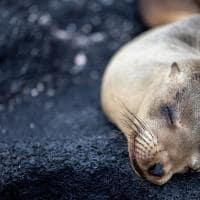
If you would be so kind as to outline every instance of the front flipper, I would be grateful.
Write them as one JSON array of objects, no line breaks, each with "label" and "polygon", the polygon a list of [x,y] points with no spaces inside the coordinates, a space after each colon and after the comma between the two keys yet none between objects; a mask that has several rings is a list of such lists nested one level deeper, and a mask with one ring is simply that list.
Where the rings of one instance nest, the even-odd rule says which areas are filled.
[{"label": "front flipper", "polygon": [[191,171],[200,172],[200,153],[196,153],[192,155],[190,166],[189,167],[193,170]]}]

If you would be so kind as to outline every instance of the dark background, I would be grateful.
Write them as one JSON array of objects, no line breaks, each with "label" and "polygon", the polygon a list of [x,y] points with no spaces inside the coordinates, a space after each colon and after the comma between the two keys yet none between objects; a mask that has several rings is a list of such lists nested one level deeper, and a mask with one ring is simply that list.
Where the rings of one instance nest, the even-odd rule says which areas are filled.
[{"label": "dark background", "polygon": [[111,56],[120,46],[146,29],[142,23],[137,12],[137,2],[132,0],[2,0],[0,4],[0,147],[0,200],[29,199],[126,199],[196,199],[200,196],[199,185],[200,177],[196,174],[176,176],[166,185],[161,187],[154,186],[138,178],[129,166],[128,156],[125,138],[106,120],[101,111],[99,100],[99,92],[102,73]]}]

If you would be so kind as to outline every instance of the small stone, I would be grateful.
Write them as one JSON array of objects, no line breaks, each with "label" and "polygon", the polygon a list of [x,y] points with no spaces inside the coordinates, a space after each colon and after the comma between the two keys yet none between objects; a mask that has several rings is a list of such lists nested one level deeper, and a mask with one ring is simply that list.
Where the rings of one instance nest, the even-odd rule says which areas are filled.
[{"label": "small stone", "polygon": [[51,97],[55,95],[55,90],[51,88],[47,90],[47,94],[50,98]]},{"label": "small stone", "polygon": [[41,25],[45,25],[43,26],[48,25],[51,23],[51,16],[48,14],[44,14],[46,15],[42,15],[39,19],[38,23]]},{"label": "small stone", "polygon": [[20,70],[20,74],[25,74],[27,72],[28,68],[28,64],[24,64]]},{"label": "small stone", "polygon": [[76,65],[72,67],[70,71],[72,75],[73,74],[77,74],[84,70],[84,66],[82,65]]},{"label": "small stone", "polygon": [[67,31],[63,30],[55,30],[54,35],[57,39],[64,40],[70,39],[70,36]]},{"label": "small stone", "polygon": [[84,47],[88,45],[89,45],[89,41],[90,43],[89,38],[88,36],[80,35],[80,36],[75,38],[75,42],[77,46]]},{"label": "small stone", "polygon": [[28,21],[32,23],[33,23],[38,19],[38,15],[35,13],[31,13],[28,18]]},{"label": "small stone", "polygon": [[39,52],[39,49],[35,48],[34,47],[31,51],[31,55],[33,56],[37,56]]},{"label": "small stone", "polygon": [[23,89],[23,94],[25,95],[29,95],[30,93],[30,88],[26,87]]},{"label": "small stone", "polygon": [[99,32],[100,33],[96,33],[91,36],[91,40],[94,42],[101,42],[105,40],[105,35],[104,34]]},{"label": "small stone", "polygon": [[35,128],[35,124],[34,123],[30,123],[30,128],[33,129]]},{"label": "small stone", "polygon": [[38,96],[38,90],[35,88],[31,90],[31,96],[34,97]]},{"label": "small stone", "polygon": [[92,26],[90,24],[86,24],[82,26],[82,31],[87,34],[91,32],[92,30]]},{"label": "small stone", "polygon": [[87,61],[87,58],[85,54],[83,53],[79,53],[75,56],[74,60],[74,64],[77,66],[82,66],[86,65]]},{"label": "small stone", "polygon": [[43,92],[45,88],[44,84],[43,83],[39,83],[38,82],[37,87],[38,92]]},{"label": "small stone", "polygon": [[71,23],[73,24],[68,24],[66,28],[66,31],[71,32],[76,32],[77,28],[76,24]]}]

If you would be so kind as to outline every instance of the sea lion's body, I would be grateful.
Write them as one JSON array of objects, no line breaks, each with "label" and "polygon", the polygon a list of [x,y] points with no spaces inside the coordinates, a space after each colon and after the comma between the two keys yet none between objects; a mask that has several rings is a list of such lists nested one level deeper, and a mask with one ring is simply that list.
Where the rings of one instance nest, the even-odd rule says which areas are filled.
[{"label": "sea lion's body", "polygon": [[157,26],[174,22],[184,18],[190,15],[192,15],[200,12],[200,0],[138,0],[138,2],[139,12],[143,20],[148,26],[153,27]]},{"label": "sea lion's body", "polygon": [[[134,39],[119,50],[115,56],[111,60],[106,69],[103,80],[101,93],[103,109],[110,120],[123,130],[120,123],[120,117],[121,119],[120,111],[121,107],[119,106],[117,101],[120,100],[136,114],[137,114],[140,107],[145,97],[148,93],[152,82],[163,76],[165,76],[171,72],[169,67],[174,61],[179,62],[183,62],[200,59],[200,16],[194,16],[180,22],[161,27],[161,28],[154,29],[147,32]],[[159,89],[159,84],[157,88],[153,88],[153,90]],[[191,67],[189,65],[184,67]]]},{"label": "sea lion's body", "polygon": [[[166,87],[170,86],[171,82],[168,78],[172,70],[171,66],[175,61],[180,66],[180,70],[187,74],[185,75],[181,75],[175,80],[181,89],[186,82],[184,79],[187,75],[200,71],[200,15],[195,15],[184,20],[168,25],[148,31],[145,33],[134,39],[119,50],[111,60],[106,69],[103,79],[101,91],[101,96],[102,108],[107,116],[125,135],[130,143],[131,139],[129,137],[133,132],[129,127],[124,126],[122,113],[124,112],[123,104],[132,113],[145,121],[150,111],[153,107],[153,104],[157,105],[155,98],[159,103],[159,97],[163,102],[165,99],[170,99],[173,93],[178,92],[172,89],[172,94],[167,93]],[[158,135],[161,133],[156,133],[159,140],[165,143],[168,137],[182,142],[183,138],[186,146],[181,150],[176,152],[177,156],[180,156],[180,162],[186,163],[183,168],[180,164],[176,164],[176,169],[171,173],[184,172],[186,167],[195,168],[199,168],[200,165],[198,147],[200,146],[200,133],[194,132],[189,137],[190,139],[182,137],[180,134],[168,136]],[[186,161],[179,155],[184,148],[189,152],[191,148],[190,141],[194,147],[187,157],[183,152]],[[162,184],[167,181],[158,182],[151,180],[149,180],[157,184]],[[170,128],[166,128],[167,132],[169,129],[172,133],[174,130]],[[192,87],[198,88],[198,82],[194,87],[192,82]],[[188,128],[184,124],[180,127],[185,127],[184,131]],[[196,162],[194,167],[190,162]],[[149,101],[151,104],[152,108],[149,108]],[[129,156],[131,153],[131,148],[129,148]],[[183,111],[177,111],[178,115]],[[150,124],[153,130],[155,126]],[[161,122],[162,126],[165,126],[164,122]],[[170,147],[170,142],[166,145]],[[182,144],[177,143],[180,147]],[[158,90],[159,92],[159,96],[157,96]],[[182,106],[188,106],[183,104]],[[195,119],[197,118],[195,113]]]}]

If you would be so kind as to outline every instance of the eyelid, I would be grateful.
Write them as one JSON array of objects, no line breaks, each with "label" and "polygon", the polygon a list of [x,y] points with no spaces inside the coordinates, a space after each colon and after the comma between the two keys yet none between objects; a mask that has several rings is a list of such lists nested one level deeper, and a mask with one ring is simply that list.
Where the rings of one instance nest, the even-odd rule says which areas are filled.
[{"label": "eyelid", "polygon": [[161,110],[163,114],[167,117],[171,124],[174,124],[174,112],[172,108],[171,107],[171,106],[166,105],[162,107]]}]

